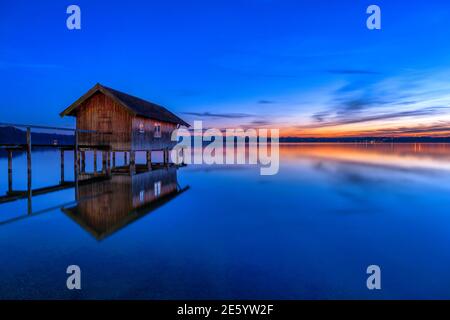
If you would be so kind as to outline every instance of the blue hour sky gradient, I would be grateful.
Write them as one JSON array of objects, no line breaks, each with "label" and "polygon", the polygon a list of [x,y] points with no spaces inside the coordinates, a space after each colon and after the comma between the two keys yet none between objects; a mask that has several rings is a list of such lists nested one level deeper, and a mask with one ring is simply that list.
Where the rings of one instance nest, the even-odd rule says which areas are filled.
[{"label": "blue hour sky gradient", "polygon": [[[73,127],[74,119],[60,119],[58,114],[97,82],[163,105],[188,121],[203,120],[206,127],[259,127],[281,128],[284,136],[412,135],[450,135],[450,3],[446,1],[363,1],[299,1],[242,0],[228,1],[100,1],[4,1],[0,1],[0,85],[2,97],[0,104],[0,122],[30,123]],[[372,32],[366,28],[366,8],[371,4],[380,5],[382,12],[382,30]],[[66,7],[71,4],[80,5],[82,30],[72,31],[66,28]]]}]

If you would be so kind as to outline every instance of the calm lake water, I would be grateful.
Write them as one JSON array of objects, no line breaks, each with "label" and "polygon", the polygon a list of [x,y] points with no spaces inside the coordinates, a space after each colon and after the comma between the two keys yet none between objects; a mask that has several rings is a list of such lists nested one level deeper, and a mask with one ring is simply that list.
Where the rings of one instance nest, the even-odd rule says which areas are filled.
[{"label": "calm lake water", "polygon": [[[260,176],[257,166],[188,166],[180,169],[158,170],[133,176],[115,176],[110,180],[88,183],[32,198],[32,215],[27,215],[28,199],[0,204],[0,298],[125,299],[291,299],[392,298],[450,298],[450,144],[389,144],[377,145],[335,144],[291,144],[281,146],[280,172],[274,176]],[[59,153],[52,151],[33,152],[33,189],[56,184],[60,180]],[[23,154],[14,158],[14,190],[26,189],[26,160]],[[79,265],[82,272],[82,290],[66,290],[66,267],[73,264]],[[380,265],[382,291],[369,291],[366,287],[366,267],[373,264]],[[0,190],[3,195],[8,188],[7,158],[0,159]],[[73,158],[66,153],[66,180],[73,180]],[[91,170],[89,156],[87,170]]]}]

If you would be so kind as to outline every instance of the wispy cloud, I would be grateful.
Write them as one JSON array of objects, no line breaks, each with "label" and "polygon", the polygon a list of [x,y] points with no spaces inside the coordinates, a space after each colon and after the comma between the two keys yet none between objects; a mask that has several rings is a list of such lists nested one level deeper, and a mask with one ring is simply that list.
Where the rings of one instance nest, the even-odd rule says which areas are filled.
[{"label": "wispy cloud", "polygon": [[302,129],[309,128],[320,128],[324,127],[345,125],[352,124],[385,120],[397,119],[402,118],[409,117],[426,116],[447,113],[450,111],[450,107],[430,107],[421,109],[396,112],[384,113],[365,116],[360,116],[352,118],[338,118],[334,120],[329,120],[326,122],[323,121],[318,124],[313,124],[301,126],[297,127]]},{"label": "wispy cloud", "polygon": [[221,113],[201,112],[184,112],[184,114],[199,117],[217,118],[234,119],[238,119],[252,117],[255,115],[243,113]]},{"label": "wispy cloud", "polygon": [[276,103],[275,101],[271,100],[260,100],[259,99],[258,104],[272,104]]}]

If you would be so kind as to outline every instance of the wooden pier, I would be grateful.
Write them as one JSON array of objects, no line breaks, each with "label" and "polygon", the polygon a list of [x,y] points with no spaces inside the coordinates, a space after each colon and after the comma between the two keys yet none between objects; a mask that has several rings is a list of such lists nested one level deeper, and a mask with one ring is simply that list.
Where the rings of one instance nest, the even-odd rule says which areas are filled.
[{"label": "wooden pier", "polygon": [[[25,138],[26,143],[0,143],[0,149],[7,152],[8,172],[8,189],[5,195],[0,196],[0,203],[15,201],[21,199],[28,199],[28,211],[30,215],[32,211],[32,197],[69,188],[73,188],[77,189],[80,182],[96,179],[108,178],[115,174],[126,174],[133,175],[139,172],[147,171],[156,168],[170,166],[169,159],[169,149],[163,149],[163,163],[152,163],[152,151],[146,150],[146,161],[145,165],[140,165],[136,164],[136,151],[113,151],[110,145],[87,145],[79,144],[79,134],[84,133],[96,133],[90,130],[84,130],[52,127],[29,125],[0,123],[0,126],[5,126],[24,129]],[[37,149],[46,149],[59,151],[60,155],[60,181],[56,185],[33,189],[32,184],[32,152]],[[32,137],[32,129],[49,130],[69,131],[73,133],[74,144],[45,143],[33,144]],[[26,152],[27,174],[27,186],[26,190],[16,190],[13,183],[14,157],[14,153],[23,153]],[[65,175],[66,159],[65,152],[73,152],[74,164],[74,181],[67,181]],[[93,152],[93,173],[86,173],[86,152]],[[123,153],[124,165],[117,166],[117,157],[118,153]],[[98,170],[98,154],[102,154],[102,165],[100,173]]]}]

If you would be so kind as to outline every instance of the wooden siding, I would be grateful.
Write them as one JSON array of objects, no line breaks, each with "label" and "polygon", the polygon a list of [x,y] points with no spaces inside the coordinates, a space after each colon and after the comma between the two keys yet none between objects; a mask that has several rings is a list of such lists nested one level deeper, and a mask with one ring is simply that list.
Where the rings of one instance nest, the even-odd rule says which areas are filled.
[{"label": "wooden siding", "polygon": [[[133,150],[139,151],[152,150],[161,150],[165,148],[171,148],[177,143],[171,141],[171,136],[172,132],[176,129],[176,125],[174,124],[141,117],[136,117],[132,119],[132,146]],[[158,123],[161,125],[161,137],[155,137],[155,124]],[[145,132],[141,133],[140,126],[142,123],[144,126],[144,131]]]},{"label": "wooden siding", "polygon": [[100,133],[79,133],[79,144],[82,146],[95,146],[104,145],[111,146],[112,150],[130,150],[131,146],[131,126],[133,115],[124,108],[110,98],[101,93],[97,93],[84,102],[77,111],[77,128],[83,130],[92,130]]}]

